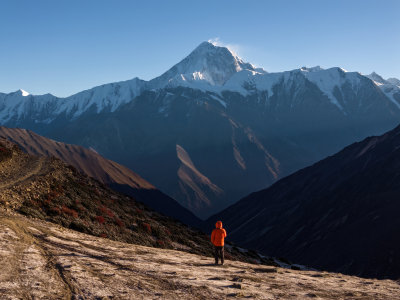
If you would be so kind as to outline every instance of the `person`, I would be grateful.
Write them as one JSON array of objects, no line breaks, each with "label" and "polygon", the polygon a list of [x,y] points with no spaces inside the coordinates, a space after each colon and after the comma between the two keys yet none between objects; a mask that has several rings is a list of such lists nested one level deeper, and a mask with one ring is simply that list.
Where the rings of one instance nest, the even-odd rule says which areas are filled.
[{"label": "person", "polygon": [[221,220],[216,222],[216,227],[212,232],[211,237],[211,241],[213,244],[215,248],[215,264],[218,265],[218,258],[220,258],[222,266],[224,263],[224,240],[227,235],[226,230],[222,228],[222,224]]}]

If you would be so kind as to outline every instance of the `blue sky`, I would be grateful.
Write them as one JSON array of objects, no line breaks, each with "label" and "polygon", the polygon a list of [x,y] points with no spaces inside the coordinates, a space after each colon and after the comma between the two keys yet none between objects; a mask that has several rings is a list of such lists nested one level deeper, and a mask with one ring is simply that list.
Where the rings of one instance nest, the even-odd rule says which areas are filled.
[{"label": "blue sky", "polygon": [[340,66],[350,71],[365,73],[375,71],[385,77],[400,77],[400,0],[317,0],[242,1],[228,0],[198,1],[180,0],[141,1],[103,0],[25,0],[1,0],[0,5],[0,92],[10,92],[22,88],[33,94],[51,93],[62,97],[97,85],[138,77],[147,80],[159,75],[186,56],[201,42],[210,39],[219,39],[220,43],[231,46],[243,59],[272,72],[288,70],[306,66],[320,65],[326,67]]}]

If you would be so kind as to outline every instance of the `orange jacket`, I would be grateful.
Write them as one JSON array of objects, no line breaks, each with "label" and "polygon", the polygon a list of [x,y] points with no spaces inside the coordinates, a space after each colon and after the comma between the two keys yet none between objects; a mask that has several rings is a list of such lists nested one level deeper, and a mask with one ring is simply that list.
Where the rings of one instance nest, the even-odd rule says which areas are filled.
[{"label": "orange jacket", "polygon": [[216,225],[216,229],[213,230],[211,236],[211,242],[212,242],[214,246],[224,246],[224,239],[227,235],[226,231],[222,227],[222,223],[221,221],[217,221]]}]

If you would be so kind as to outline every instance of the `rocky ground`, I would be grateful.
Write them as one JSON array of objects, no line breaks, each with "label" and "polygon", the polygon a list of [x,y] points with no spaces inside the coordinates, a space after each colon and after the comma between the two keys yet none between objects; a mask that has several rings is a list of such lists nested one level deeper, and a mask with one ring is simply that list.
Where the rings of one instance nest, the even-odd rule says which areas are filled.
[{"label": "rocky ground", "polygon": [[29,219],[16,213],[1,210],[0,215],[0,288],[1,299],[231,299],[400,299],[400,285],[397,281],[364,279],[340,274],[312,271],[303,271],[264,266],[228,260],[224,266],[214,266],[211,258],[174,250],[162,249],[123,243],[78,232],[41,220]]}]

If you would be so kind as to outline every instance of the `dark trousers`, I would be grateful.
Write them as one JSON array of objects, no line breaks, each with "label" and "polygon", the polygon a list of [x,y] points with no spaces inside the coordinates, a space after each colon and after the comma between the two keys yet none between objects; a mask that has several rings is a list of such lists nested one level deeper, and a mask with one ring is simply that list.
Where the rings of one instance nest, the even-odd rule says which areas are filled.
[{"label": "dark trousers", "polygon": [[218,264],[218,258],[220,258],[221,262],[221,264],[224,264],[224,246],[214,246],[215,248],[215,264]]}]

